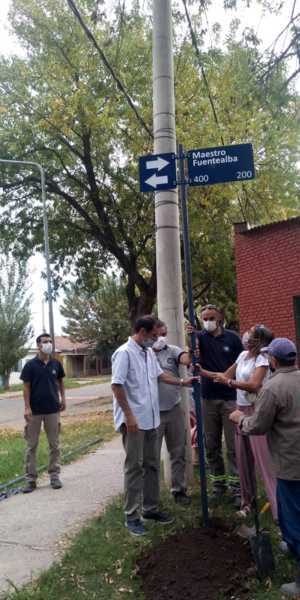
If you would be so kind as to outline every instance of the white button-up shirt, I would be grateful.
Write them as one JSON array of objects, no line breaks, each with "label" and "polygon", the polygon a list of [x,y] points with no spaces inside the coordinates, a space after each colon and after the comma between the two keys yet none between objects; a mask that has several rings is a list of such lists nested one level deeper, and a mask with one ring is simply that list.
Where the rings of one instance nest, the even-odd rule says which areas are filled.
[{"label": "white button-up shirt", "polygon": [[[123,386],[128,403],[133,414],[137,420],[139,429],[145,430],[154,429],[158,427],[160,423],[160,416],[158,390],[158,378],[163,372],[159,365],[154,352],[150,349],[144,349],[131,338],[128,341],[116,350],[112,357],[112,384],[118,384]],[[115,397],[113,395],[113,408],[115,427],[118,431],[122,424],[126,422],[125,416]]]}]

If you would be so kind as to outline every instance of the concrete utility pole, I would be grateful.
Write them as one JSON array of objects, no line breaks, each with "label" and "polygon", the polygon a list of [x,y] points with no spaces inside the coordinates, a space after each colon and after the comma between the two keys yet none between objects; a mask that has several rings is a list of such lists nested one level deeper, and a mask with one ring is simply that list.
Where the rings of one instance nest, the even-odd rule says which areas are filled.
[{"label": "concrete utility pole", "polygon": [[[155,192],[156,245],[158,300],[158,316],[167,324],[169,341],[181,347],[184,347],[184,325],[180,247],[179,211],[177,189]],[[153,0],[153,111],[154,133],[154,154],[176,152],[175,107],[174,84],[171,0]],[[190,482],[192,478],[192,473],[190,441],[189,405],[188,392],[185,390],[183,401],[186,415],[187,435],[187,477]],[[165,458],[165,474],[168,483],[170,479],[169,462]]]},{"label": "concrete utility pole", "polygon": [[44,252],[46,264],[47,284],[47,289],[49,312],[49,327],[53,345],[53,354],[55,351],[54,322],[53,312],[52,291],[51,276],[50,261],[49,244],[48,223],[46,201],[45,173],[43,167],[39,163],[30,161],[14,160],[0,159],[0,163],[6,164],[30,166],[38,168],[41,180],[41,191],[43,211],[44,242]]}]

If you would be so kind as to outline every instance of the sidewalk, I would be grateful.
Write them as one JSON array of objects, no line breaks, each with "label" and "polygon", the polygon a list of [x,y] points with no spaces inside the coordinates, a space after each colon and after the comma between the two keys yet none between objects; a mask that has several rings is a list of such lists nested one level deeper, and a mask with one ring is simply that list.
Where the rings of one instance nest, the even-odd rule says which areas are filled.
[{"label": "sidewalk", "polygon": [[123,452],[121,438],[118,436],[95,452],[74,463],[62,467],[61,477],[64,487],[60,490],[52,490],[49,485],[48,478],[39,479],[39,489],[28,495],[20,494],[0,502],[0,593],[9,588],[9,580],[18,586],[28,582],[60,557],[64,536],[78,530],[85,521],[101,512],[113,497],[123,491]]}]

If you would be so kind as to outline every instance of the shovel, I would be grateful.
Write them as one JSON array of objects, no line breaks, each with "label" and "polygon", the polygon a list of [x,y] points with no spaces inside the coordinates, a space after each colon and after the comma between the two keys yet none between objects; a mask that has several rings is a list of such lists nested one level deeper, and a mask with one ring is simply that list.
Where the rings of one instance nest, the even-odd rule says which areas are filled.
[{"label": "shovel", "polygon": [[[275,566],[271,542],[268,533],[260,528],[258,507],[257,502],[256,483],[253,492],[254,492],[253,497],[252,506],[254,514],[254,522],[255,524],[254,531],[249,528],[249,540],[252,553],[256,566],[258,578],[262,580],[270,576],[275,571]],[[250,459],[251,447],[249,438],[245,435],[243,437],[245,445],[245,449]],[[247,463],[249,465],[250,460]]]}]

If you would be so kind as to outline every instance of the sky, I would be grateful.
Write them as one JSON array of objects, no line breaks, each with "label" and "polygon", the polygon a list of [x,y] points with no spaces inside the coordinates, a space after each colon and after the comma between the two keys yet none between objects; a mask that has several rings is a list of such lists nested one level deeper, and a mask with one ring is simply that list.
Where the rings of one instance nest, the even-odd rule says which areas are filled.
[{"label": "sky", "polygon": [[[210,36],[209,32],[215,22],[220,22],[225,36],[232,18],[237,18],[241,20],[241,28],[247,27],[253,27],[256,34],[262,41],[262,47],[267,48],[272,44],[277,34],[281,31],[288,21],[292,11],[294,0],[285,0],[280,16],[266,13],[256,1],[252,0],[250,8],[246,8],[245,2],[240,1],[240,10],[224,12],[219,6],[224,3],[220,0],[213,0],[211,8],[206,13],[205,24],[208,28],[207,42],[209,46]],[[42,331],[43,316],[43,295],[46,288],[46,281],[41,278],[41,273],[45,268],[43,255],[36,255],[30,259],[28,267],[31,281],[33,298],[32,311],[32,318],[36,336]],[[8,55],[22,52],[16,40],[9,30],[7,16],[11,0],[0,0],[0,54]],[[64,320],[58,309],[62,301],[62,296],[54,305],[54,313],[55,333],[60,336]],[[277,53],[281,50],[282,44],[286,44],[286,39],[284,35],[276,47]],[[45,314],[46,328],[48,328],[48,305],[46,304],[44,312]],[[295,15],[300,11],[300,0],[296,0]],[[107,0],[107,7],[113,3]],[[50,241],[50,252],[51,250],[51,239]]]}]

